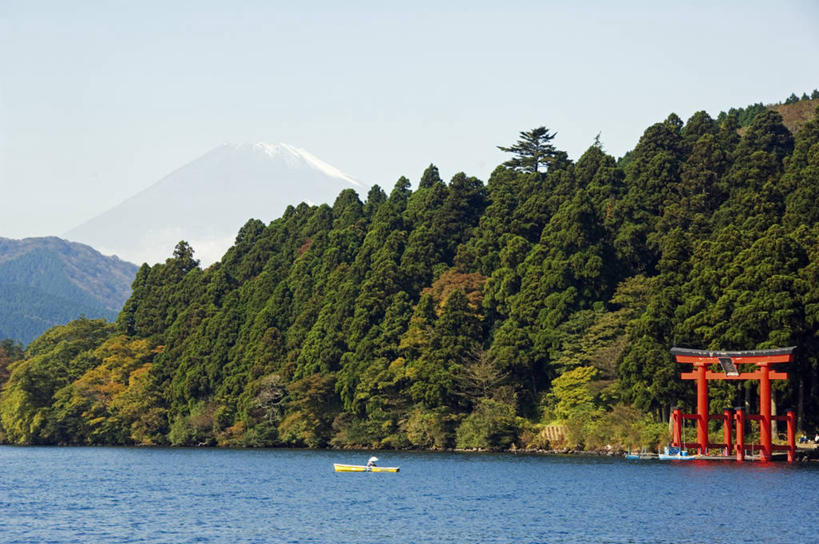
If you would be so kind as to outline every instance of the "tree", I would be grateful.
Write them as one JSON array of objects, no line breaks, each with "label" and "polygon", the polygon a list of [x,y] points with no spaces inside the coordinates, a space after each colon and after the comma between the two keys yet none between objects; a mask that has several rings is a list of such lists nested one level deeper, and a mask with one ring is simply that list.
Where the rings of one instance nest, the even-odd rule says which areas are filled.
[{"label": "tree", "polygon": [[544,126],[520,132],[520,139],[511,147],[497,146],[500,150],[508,153],[512,153],[516,156],[503,164],[513,169],[524,172],[539,172],[539,166],[543,165],[548,169],[556,155],[556,150],[550,142],[557,135],[551,132]]},{"label": "tree", "polygon": [[479,401],[475,409],[463,422],[456,431],[456,445],[460,448],[471,448],[488,447],[494,449],[508,449],[518,435],[518,421],[515,415],[514,406],[508,403],[488,398],[484,398]]},{"label": "tree", "polygon": [[23,358],[24,354],[21,344],[15,340],[7,339],[0,340],[0,389],[7,380],[10,374],[9,365],[15,361]]},{"label": "tree", "polygon": [[199,261],[193,258],[194,250],[184,239],[176,244],[173,254],[173,263],[179,270],[183,274],[195,268],[199,265]]},{"label": "tree", "polygon": [[438,168],[434,164],[430,164],[423,173],[421,178],[419,182],[419,189],[429,188],[442,183]]},{"label": "tree", "polygon": [[454,375],[457,388],[456,393],[467,399],[475,406],[481,399],[495,398],[501,390],[501,386],[508,376],[496,363],[488,351],[475,348],[469,358],[456,371]]},{"label": "tree", "polygon": [[[408,373],[413,381],[409,388],[409,395],[417,402],[422,402],[431,409],[442,405],[457,406],[460,399],[455,396],[456,390],[455,376],[463,365],[469,361],[480,340],[480,318],[470,304],[469,300],[463,290],[457,288],[448,296],[440,310],[440,316],[429,331],[428,343],[422,344],[418,360],[410,361]],[[403,342],[409,343],[411,334],[423,333],[426,331],[409,331]],[[416,315],[420,312],[416,307]]]},{"label": "tree", "polygon": [[653,125],[644,132],[625,169],[625,194],[614,208],[614,222],[618,227],[614,242],[619,257],[631,272],[653,274],[659,257],[657,244],[652,235],[663,214],[665,206],[673,200],[679,180],[684,151],[682,132],[682,121],[673,113],[664,121]]},{"label": "tree", "polygon": [[338,411],[338,405],[337,398],[334,394],[334,386],[335,374],[314,374],[291,383],[287,387],[289,399],[287,405],[287,414],[279,425],[279,434],[286,443],[311,447],[320,447],[329,442],[332,422]]},{"label": "tree", "polygon": [[580,366],[562,374],[553,380],[551,392],[547,396],[547,400],[556,418],[560,420],[567,420],[578,412],[589,412],[595,407],[595,396],[588,385],[596,376],[598,372],[594,367]]}]

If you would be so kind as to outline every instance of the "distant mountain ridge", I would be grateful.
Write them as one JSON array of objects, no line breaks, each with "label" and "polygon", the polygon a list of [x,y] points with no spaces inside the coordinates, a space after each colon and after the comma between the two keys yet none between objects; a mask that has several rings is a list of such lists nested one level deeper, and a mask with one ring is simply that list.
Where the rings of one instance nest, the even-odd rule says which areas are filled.
[{"label": "distant mountain ridge", "polygon": [[114,254],[135,262],[158,263],[170,257],[177,242],[184,239],[191,245],[204,265],[217,261],[234,242],[236,231],[252,217],[267,222],[281,215],[287,206],[306,202],[313,204],[332,202],[342,189],[353,188],[362,191],[367,187],[307,151],[288,144],[224,144],[213,149],[197,159],[171,173],[146,189],[109,210],[68,232],[66,238],[89,244],[106,254]]},{"label": "distant mountain ridge", "polygon": [[89,246],[52,237],[17,240],[0,237],[0,338],[11,338],[27,344],[50,327],[68,322],[79,317],[115,319],[131,291],[130,287],[137,270],[137,266],[114,257],[105,257]]}]

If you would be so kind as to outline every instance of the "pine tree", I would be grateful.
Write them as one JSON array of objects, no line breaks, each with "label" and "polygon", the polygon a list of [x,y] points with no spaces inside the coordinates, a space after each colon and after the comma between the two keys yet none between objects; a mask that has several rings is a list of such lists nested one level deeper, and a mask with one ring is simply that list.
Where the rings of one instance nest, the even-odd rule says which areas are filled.
[{"label": "pine tree", "polygon": [[544,126],[527,131],[521,131],[519,140],[513,145],[509,147],[497,146],[502,151],[514,154],[513,158],[503,164],[507,167],[524,172],[539,173],[539,167],[544,166],[547,170],[556,156],[555,147],[550,143],[557,133],[552,133]]}]

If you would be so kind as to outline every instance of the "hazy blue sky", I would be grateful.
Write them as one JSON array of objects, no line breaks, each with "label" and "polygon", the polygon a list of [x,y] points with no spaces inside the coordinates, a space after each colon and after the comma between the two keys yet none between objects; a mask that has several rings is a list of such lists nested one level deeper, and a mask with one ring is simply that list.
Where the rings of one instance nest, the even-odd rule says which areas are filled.
[{"label": "hazy blue sky", "polygon": [[675,111],[684,120],[701,108],[711,113],[760,101],[770,103],[819,87],[819,2],[522,2],[405,2],[405,7],[388,7],[388,2],[209,2],[92,2],[0,1],[0,237],[58,235],[123,200],[219,144],[227,142],[285,142],[302,147],[365,183],[390,188],[401,174],[416,181],[427,164],[434,161],[446,178],[461,170],[484,179],[505,157],[495,146],[513,144],[519,131],[545,125],[559,133],[554,143],[576,160],[600,132],[604,148],[615,157],[634,147],[644,129]]}]

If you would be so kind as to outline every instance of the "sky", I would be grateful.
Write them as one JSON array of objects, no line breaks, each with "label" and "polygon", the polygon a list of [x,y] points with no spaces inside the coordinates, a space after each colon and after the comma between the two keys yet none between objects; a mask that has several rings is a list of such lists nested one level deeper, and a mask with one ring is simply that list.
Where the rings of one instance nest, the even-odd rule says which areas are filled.
[{"label": "sky", "polygon": [[435,163],[446,180],[460,170],[486,181],[493,169],[507,158],[496,146],[513,144],[521,131],[544,125],[558,134],[552,143],[576,161],[599,134],[605,150],[618,158],[635,146],[645,128],[674,112],[684,120],[701,109],[715,116],[721,111],[758,102],[773,103],[819,87],[819,3],[811,1],[641,2],[460,1],[456,2],[376,2],[176,1],[87,1],[81,2],[0,0],[0,237],[58,236],[128,198],[221,143],[285,142],[305,149],[362,182],[390,189],[402,174],[415,183],[427,165]]}]

